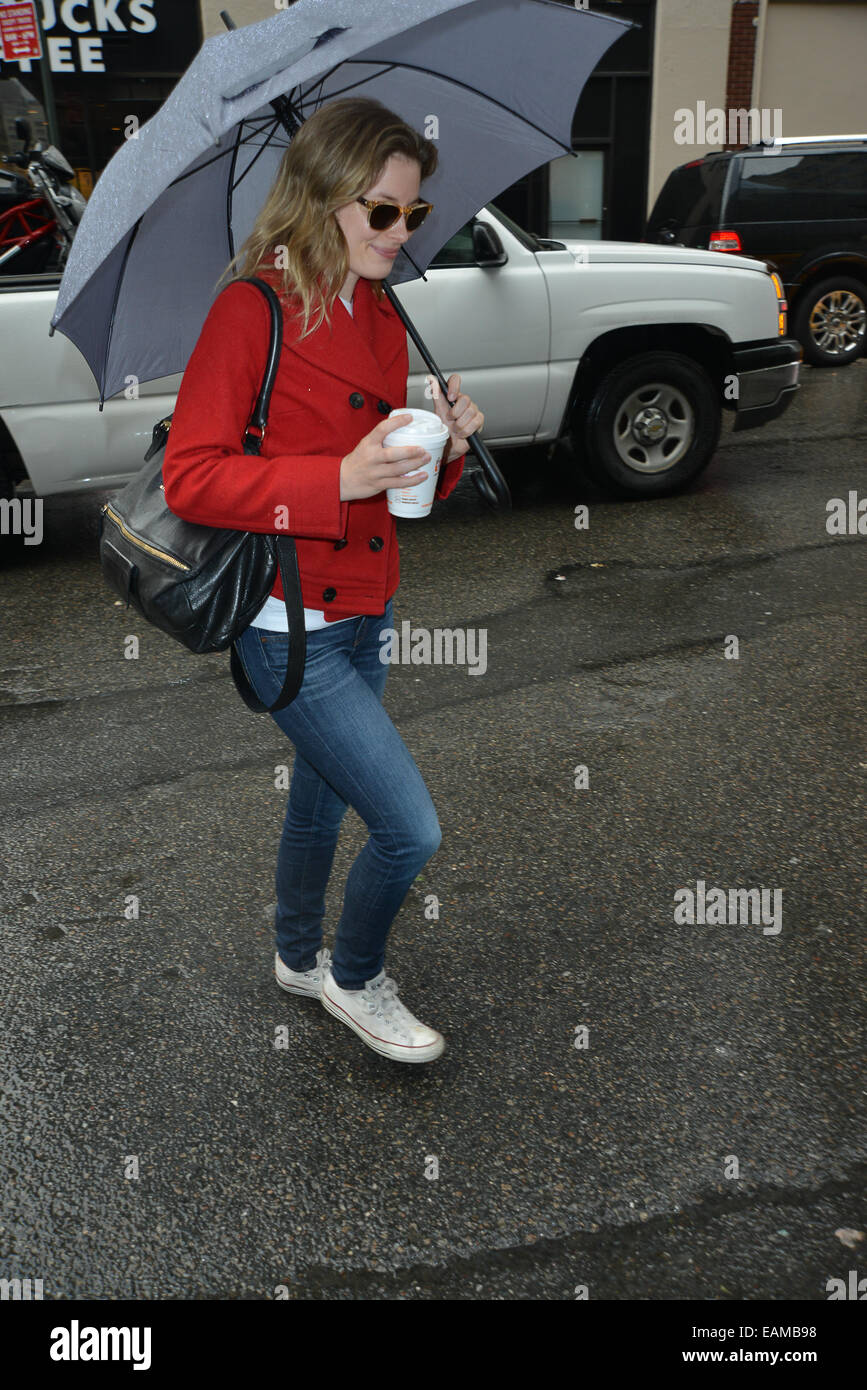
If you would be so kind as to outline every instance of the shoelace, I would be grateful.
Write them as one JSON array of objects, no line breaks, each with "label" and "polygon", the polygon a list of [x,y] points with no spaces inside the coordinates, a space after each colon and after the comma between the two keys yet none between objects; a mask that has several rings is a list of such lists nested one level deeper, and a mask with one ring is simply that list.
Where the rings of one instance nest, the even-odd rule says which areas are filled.
[{"label": "shoelace", "polygon": [[403,1011],[403,1007],[397,997],[397,988],[396,981],[390,977],[386,977],[380,984],[368,992],[372,995],[370,1012],[374,1014],[380,1007],[384,1015],[388,1017],[398,1010],[399,1014]]}]

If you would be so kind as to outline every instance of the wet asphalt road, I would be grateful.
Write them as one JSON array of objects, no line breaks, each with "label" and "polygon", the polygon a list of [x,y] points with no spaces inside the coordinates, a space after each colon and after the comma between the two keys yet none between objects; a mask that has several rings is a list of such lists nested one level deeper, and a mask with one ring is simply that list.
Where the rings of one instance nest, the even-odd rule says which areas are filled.
[{"label": "wet asphalt road", "polygon": [[[865,1231],[864,1043],[865,542],[825,531],[827,499],[867,493],[867,360],[835,373],[806,368],[794,408],[764,429],[724,437],[712,466],[687,495],[655,502],[615,503],[538,451],[501,459],[515,481],[515,511],[492,516],[468,482],[422,526],[399,522],[403,577],[395,605],[398,624],[487,629],[487,668],[393,666],[385,704],[424,774],[443,825],[443,844],[409,894],[390,934],[387,965],[410,1009],[447,1038],[440,1060],[414,1069],[378,1058],[316,1003],[279,992],[272,977],[272,877],[285,800],[273,776],[293,751],[271,720],[247,713],[231,686],[225,654],[196,658],[116,605],[99,572],[94,545],[101,495],[50,500],[43,545],[7,551],[0,572],[0,745],[3,769],[0,891],[3,1034],[1,1275],[43,1279],[45,1299],[271,1299],[280,1285],[295,1299],[572,1299],[581,1284],[593,1299],[826,1299],[825,1281],[867,1264],[867,1243],[834,1232]],[[675,924],[674,893],[697,884],[782,890],[782,926]],[[349,810],[329,890],[324,943],[332,945],[344,879],[367,831]],[[573,508],[590,505],[590,530],[575,530]],[[140,659],[123,659],[126,634],[139,634]],[[439,921],[425,920],[425,894],[438,895]],[[140,899],[139,920],[124,917],[128,894]],[[574,787],[576,765],[589,768],[589,789]],[[728,635],[739,637],[739,659],[724,656]]]}]

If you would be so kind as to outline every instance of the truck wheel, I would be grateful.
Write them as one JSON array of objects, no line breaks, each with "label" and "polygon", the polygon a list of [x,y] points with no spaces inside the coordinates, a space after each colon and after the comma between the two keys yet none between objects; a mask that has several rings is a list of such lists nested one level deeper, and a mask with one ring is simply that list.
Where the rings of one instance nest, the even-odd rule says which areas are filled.
[{"label": "truck wheel", "polygon": [[717,393],[708,375],[692,359],[670,352],[656,351],[629,358],[601,379],[590,402],[585,406],[575,438],[583,443],[582,462],[593,478],[618,496],[657,497],[681,490],[707,466],[715,450],[721,429],[721,408]]},{"label": "truck wheel", "polygon": [[801,292],[793,316],[792,331],[802,344],[806,360],[815,366],[840,366],[849,364],[861,354],[867,341],[867,287],[859,280],[849,277],[836,277],[811,285]]}]

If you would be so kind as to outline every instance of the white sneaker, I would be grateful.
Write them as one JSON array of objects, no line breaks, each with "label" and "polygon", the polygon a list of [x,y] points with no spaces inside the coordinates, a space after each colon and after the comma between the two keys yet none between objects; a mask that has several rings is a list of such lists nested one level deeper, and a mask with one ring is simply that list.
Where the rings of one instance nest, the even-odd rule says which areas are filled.
[{"label": "white sneaker", "polygon": [[387,977],[384,969],[360,991],[344,991],[337,985],[330,968],[324,974],[320,1000],[326,1010],[352,1028],[369,1047],[380,1055],[402,1062],[417,1063],[433,1060],[443,1052],[446,1043],[439,1033],[419,1022],[397,998],[396,981]]},{"label": "white sneaker", "polygon": [[326,948],[322,948],[317,954],[317,965],[307,972],[297,972],[287,967],[276,951],[274,971],[278,985],[287,992],[319,998],[321,994],[322,983],[325,972],[331,968],[331,952]]}]

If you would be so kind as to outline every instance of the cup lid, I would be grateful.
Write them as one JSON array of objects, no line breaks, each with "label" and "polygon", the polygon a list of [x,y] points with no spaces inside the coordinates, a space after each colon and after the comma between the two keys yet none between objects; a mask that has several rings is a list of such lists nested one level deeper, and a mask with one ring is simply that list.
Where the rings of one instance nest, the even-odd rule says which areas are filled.
[{"label": "cup lid", "polygon": [[428,437],[432,443],[437,442],[448,436],[448,428],[435,412],[407,407],[403,409],[397,408],[390,412],[390,417],[410,414],[414,417],[411,423],[396,428],[389,434],[395,436],[391,447],[396,443],[400,444],[422,438],[426,444]]}]

